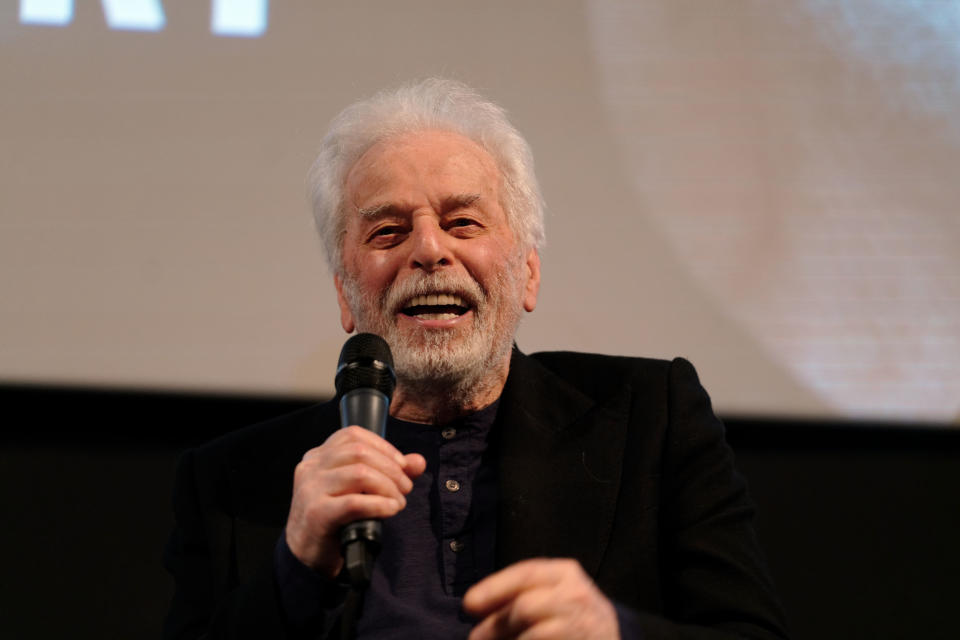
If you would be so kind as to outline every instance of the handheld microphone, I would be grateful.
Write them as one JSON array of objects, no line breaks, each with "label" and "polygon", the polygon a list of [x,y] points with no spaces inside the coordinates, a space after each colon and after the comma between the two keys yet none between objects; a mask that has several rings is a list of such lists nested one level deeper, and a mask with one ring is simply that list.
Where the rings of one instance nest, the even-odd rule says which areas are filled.
[{"label": "handheld microphone", "polygon": [[[355,424],[382,437],[385,436],[389,405],[396,382],[391,351],[388,344],[378,335],[367,333],[360,333],[348,339],[342,348],[335,379],[335,385],[340,407],[341,429]],[[352,586],[363,587],[368,584],[372,575],[373,565],[380,548],[382,525],[379,520],[363,520],[349,524],[342,529],[340,539],[346,570]]]}]

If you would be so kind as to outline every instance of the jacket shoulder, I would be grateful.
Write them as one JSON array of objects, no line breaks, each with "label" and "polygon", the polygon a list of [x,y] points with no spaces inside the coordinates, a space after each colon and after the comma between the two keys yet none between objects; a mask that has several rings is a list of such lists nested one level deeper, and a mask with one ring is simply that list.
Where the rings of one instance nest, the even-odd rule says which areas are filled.
[{"label": "jacket shoulder", "polygon": [[566,351],[549,351],[530,354],[529,357],[554,374],[587,395],[593,397],[604,395],[606,390],[623,385],[651,388],[666,386],[671,367],[678,361],[686,362],[681,357],[673,361],[651,358],[622,356]]},{"label": "jacket shoulder", "polygon": [[292,442],[309,441],[320,438],[320,443],[336,426],[337,412],[333,402],[315,404],[226,433],[196,448],[194,452],[199,458],[211,460],[222,458],[231,458],[257,452],[272,449],[277,442]]},{"label": "jacket shoulder", "polygon": [[187,451],[181,456],[178,466],[178,484],[189,478],[196,486],[201,502],[221,504],[230,512],[236,512],[240,507],[226,505],[233,502],[232,495],[246,487],[258,493],[261,488],[271,487],[280,480],[285,487],[292,478],[293,470],[306,451],[322,443],[338,426],[338,412],[333,402],[309,406],[284,415],[232,431],[196,448]]}]

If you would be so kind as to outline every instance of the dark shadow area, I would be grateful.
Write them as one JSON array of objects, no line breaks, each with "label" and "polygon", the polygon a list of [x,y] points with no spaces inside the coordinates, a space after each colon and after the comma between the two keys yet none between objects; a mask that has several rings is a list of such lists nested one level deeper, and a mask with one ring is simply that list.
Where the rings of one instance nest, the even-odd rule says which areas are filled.
[{"label": "dark shadow area", "polygon": [[[179,452],[218,435],[309,404],[311,399],[116,391],[20,386],[0,387],[0,399],[8,409],[0,450],[0,497],[4,578],[0,583],[0,637],[156,638],[171,594],[171,583],[160,565],[160,552],[172,525],[170,498],[174,466]],[[956,636],[948,613],[960,598],[960,549],[960,430],[923,425],[768,420],[727,417],[728,435],[742,473],[747,476],[759,510],[758,529],[797,638],[951,638]]]},{"label": "dark shadow area", "polygon": [[960,594],[960,548],[960,431],[919,425],[805,423],[727,419],[728,436],[736,453],[738,468],[748,479],[758,510],[757,528],[789,616],[794,637],[813,640],[819,638],[956,638],[953,608]]}]

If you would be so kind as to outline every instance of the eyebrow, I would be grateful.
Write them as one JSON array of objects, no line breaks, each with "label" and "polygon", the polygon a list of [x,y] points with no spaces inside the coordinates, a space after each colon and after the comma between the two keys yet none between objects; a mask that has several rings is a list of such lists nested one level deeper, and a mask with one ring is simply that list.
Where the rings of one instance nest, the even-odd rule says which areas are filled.
[{"label": "eyebrow", "polygon": [[[442,211],[447,212],[467,207],[479,200],[481,196],[477,192],[472,194],[459,194],[446,197],[442,202]],[[362,218],[369,219],[391,214],[397,214],[402,211],[402,207],[392,203],[383,203],[374,206],[356,209]]]},{"label": "eyebrow", "polygon": [[386,203],[365,208],[358,208],[357,210],[360,216],[364,218],[370,218],[377,217],[397,209],[395,205]]},{"label": "eyebrow", "polygon": [[482,197],[477,193],[465,194],[454,195],[444,199],[443,204],[443,210],[446,212],[468,207],[478,200]]}]

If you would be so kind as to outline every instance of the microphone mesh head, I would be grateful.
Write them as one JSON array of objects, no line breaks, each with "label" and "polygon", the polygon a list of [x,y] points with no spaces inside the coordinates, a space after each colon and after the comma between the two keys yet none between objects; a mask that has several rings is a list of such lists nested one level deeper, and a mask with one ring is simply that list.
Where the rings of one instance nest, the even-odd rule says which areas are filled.
[{"label": "microphone mesh head", "polygon": [[373,388],[391,398],[396,382],[392,354],[388,344],[380,336],[369,333],[360,333],[348,339],[341,350],[335,381],[335,385],[338,397],[357,388]]}]

